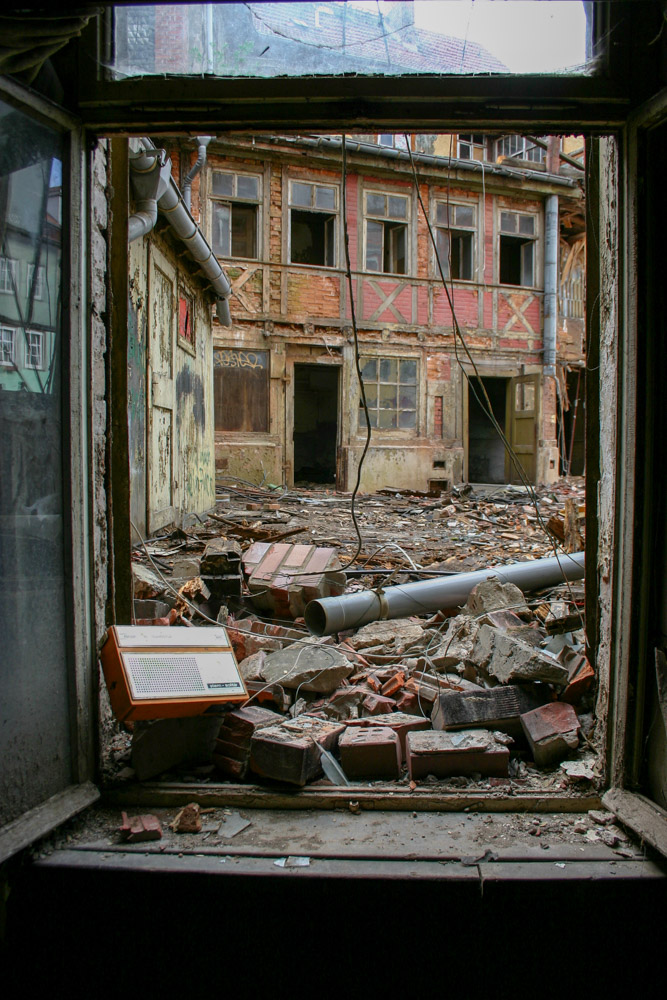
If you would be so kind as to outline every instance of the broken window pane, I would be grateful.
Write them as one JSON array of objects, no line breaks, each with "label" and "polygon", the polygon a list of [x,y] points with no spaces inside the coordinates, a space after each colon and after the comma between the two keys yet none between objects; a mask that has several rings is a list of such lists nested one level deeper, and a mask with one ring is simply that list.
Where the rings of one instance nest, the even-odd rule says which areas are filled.
[{"label": "broken window pane", "polygon": [[[584,74],[590,61],[590,5],[570,0],[435,0],[408,2],[265,3],[116,5],[107,48],[114,53],[111,71],[114,79],[151,74],[238,76],[269,78],[279,76],[428,74],[432,75],[509,74],[561,72]],[[402,139],[383,133],[380,143],[400,147]],[[469,136],[469,150],[477,136]]]}]

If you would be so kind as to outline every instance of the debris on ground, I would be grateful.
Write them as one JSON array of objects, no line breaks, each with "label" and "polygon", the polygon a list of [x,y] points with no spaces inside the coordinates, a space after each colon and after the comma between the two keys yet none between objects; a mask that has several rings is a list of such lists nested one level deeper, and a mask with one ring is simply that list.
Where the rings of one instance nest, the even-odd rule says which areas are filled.
[{"label": "debris on ground", "polygon": [[[149,744],[146,729],[138,726],[132,736],[137,781],[176,768],[185,779],[210,781],[302,787],[313,782],[341,781],[435,783],[444,788],[503,780],[526,788],[577,789],[600,781],[601,771],[595,752],[595,673],[586,656],[584,581],[564,582],[532,595],[494,575],[494,568],[582,550],[585,512],[583,480],[565,480],[548,487],[459,487],[442,494],[390,489],[355,498],[355,515],[362,539],[360,547],[351,519],[351,496],[321,489],[280,491],[228,480],[214,511],[194,525],[138,545],[133,554],[135,597],[165,604],[173,626],[225,624],[250,700],[209,719],[201,738],[210,742],[206,762],[193,744],[160,756]],[[313,637],[304,625],[305,606],[312,599],[372,590],[381,598],[384,587],[488,568],[488,576],[471,591],[464,606],[400,619],[371,621],[327,637]],[[178,823],[197,822],[183,810]],[[118,753],[112,760],[126,766],[128,756]]]}]

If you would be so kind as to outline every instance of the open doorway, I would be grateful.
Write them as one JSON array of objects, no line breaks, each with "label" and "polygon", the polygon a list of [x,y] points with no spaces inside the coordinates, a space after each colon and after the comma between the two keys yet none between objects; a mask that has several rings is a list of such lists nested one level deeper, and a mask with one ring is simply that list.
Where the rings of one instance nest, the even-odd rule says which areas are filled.
[{"label": "open doorway", "polygon": [[338,389],[339,375],[337,367],[320,365],[296,364],[294,368],[294,425],[293,432],[294,454],[294,482],[307,482],[336,486],[336,462],[338,427]]},{"label": "open doorway", "polygon": [[506,404],[509,379],[502,377],[472,377],[468,383],[468,480],[472,483],[500,484],[506,482],[505,465],[505,449],[504,444],[488,415],[482,387],[486,390],[495,419],[505,433],[506,427]]},{"label": "open doorway", "polygon": [[586,370],[578,367],[576,371],[567,371],[566,382],[568,407],[562,410],[559,420],[559,439],[561,462],[561,476],[583,476],[585,472],[585,416]]}]

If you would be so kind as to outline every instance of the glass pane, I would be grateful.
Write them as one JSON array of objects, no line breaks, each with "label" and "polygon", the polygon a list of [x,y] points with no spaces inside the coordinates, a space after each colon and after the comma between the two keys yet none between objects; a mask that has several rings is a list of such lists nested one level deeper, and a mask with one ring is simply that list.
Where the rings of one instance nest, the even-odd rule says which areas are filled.
[{"label": "glass pane", "polygon": [[361,370],[364,381],[377,381],[377,359],[367,359],[361,361]]},{"label": "glass pane", "polygon": [[397,415],[395,410],[379,410],[378,428],[383,429],[395,429],[397,426]]},{"label": "glass pane", "polygon": [[373,384],[366,384],[365,387],[366,403],[369,408],[373,408],[377,406],[377,385]]},{"label": "glass pane", "polygon": [[324,209],[335,209],[336,205],[335,188],[317,186],[315,190],[316,194],[316,199],[315,201],[316,207]]},{"label": "glass pane", "polygon": [[232,256],[239,257],[253,258],[257,256],[256,240],[257,230],[257,209],[255,205],[232,204]]},{"label": "glass pane", "polygon": [[381,359],[380,364],[380,382],[397,382],[398,376],[398,363],[397,359]]},{"label": "glass pane", "polygon": [[460,205],[455,207],[455,221],[457,226],[472,227],[474,224],[474,208],[471,206],[462,206]]},{"label": "glass pane", "polygon": [[237,175],[237,197],[255,201],[259,199],[259,178],[245,175]]},{"label": "glass pane", "polygon": [[534,235],[535,225],[535,220],[533,216],[521,215],[518,217],[519,223],[519,233],[525,235]]},{"label": "glass pane", "polygon": [[379,407],[382,409],[396,409],[398,404],[398,390],[396,385],[383,385],[381,384],[379,388]]},{"label": "glass pane", "polygon": [[0,701],[0,826],[66,788],[72,781],[70,747],[67,642],[69,613],[66,603],[67,586],[64,559],[62,349],[63,173],[64,143],[60,134],[0,101],[0,233],[2,237],[0,276],[0,425],[2,432],[0,467]]},{"label": "glass pane", "polygon": [[312,207],[312,185],[296,182],[292,182],[291,187],[291,204],[307,207]]},{"label": "glass pane", "polygon": [[368,221],[366,233],[366,270],[375,272],[379,272],[383,270],[383,243],[384,227],[382,223]]},{"label": "glass pane", "polygon": [[209,74],[221,77],[262,77],[353,74],[372,75],[428,74],[432,75],[549,73],[556,72],[585,73],[592,57],[587,48],[586,4],[572,0],[431,0],[427,2],[337,2],[120,5],[114,9],[114,36],[108,48],[114,52],[113,72],[116,78],[152,74]]},{"label": "glass pane", "polygon": [[515,233],[517,229],[517,213],[501,212],[501,228],[502,232],[511,233]]},{"label": "glass pane", "polygon": [[221,256],[230,256],[230,206],[212,201],[212,231],[211,236],[212,248],[215,253]]},{"label": "glass pane", "polygon": [[414,360],[402,360],[400,363],[400,380],[401,384],[416,384],[417,378],[417,362]]},{"label": "glass pane", "polygon": [[227,196],[233,196],[234,192],[234,175],[230,173],[225,173],[213,171],[212,192],[214,195]]},{"label": "glass pane", "polygon": [[440,225],[449,226],[449,209],[452,208],[445,203],[441,202],[437,204],[436,213],[436,222]]},{"label": "glass pane", "polygon": [[436,231],[436,245],[438,257],[445,278],[449,278],[449,235],[448,231],[438,228]]},{"label": "glass pane", "polygon": [[399,409],[416,409],[417,393],[417,386],[401,386],[399,397]]},{"label": "glass pane", "polygon": [[404,411],[399,413],[399,429],[414,429],[416,426],[416,411]]},{"label": "glass pane", "polygon": [[390,217],[403,219],[407,217],[407,199],[402,197],[392,196],[388,196],[388,214]]},{"label": "glass pane", "polygon": [[368,193],[367,196],[367,213],[372,215],[385,216],[386,214],[386,199],[384,195]]}]

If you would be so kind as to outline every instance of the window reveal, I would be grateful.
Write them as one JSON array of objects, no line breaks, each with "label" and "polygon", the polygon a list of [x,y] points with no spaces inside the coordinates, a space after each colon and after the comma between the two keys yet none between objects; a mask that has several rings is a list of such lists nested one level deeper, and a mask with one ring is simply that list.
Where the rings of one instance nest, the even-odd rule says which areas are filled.
[{"label": "window reveal", "polygon": [[474,276],[474,251],[475,205],[446,204],[441,202],[436,205],[436,247],[438,258],[445,277],[463,280],[472,280]]},{"label": "window reveal", "polygon": [[503,211],[500,216],[499,259],[499,279],[501,284],[528,286],[535,286],[535,216],[512,212]]},{"label": "window reveal", "polygon": [[214,350],[214,390],[215,430],[223,432],[248,432],[265,433],[269,431],[269,392],[270,378],[269,355],[267,351],[258,351],[231,349]]},{"label": "window reveal", "polygon": [[333,186],[296,181],[291,181],[289,187],[290,222],[289,226],[290,248],[289,258],[292,263],[331,267],[336,266],[336,226],[338,206],[338,189]]},{"label": "window reveal", "polygon": [[220,171],[212,171],[211,240],[214,252],[220,257],[237,257],[253,259],[258,258],[258,223],[260,192],[260,180],[258,176],[231,173]]},{"label": "window reveal", "polygon": [[366,234],[365,243],[365,270],[372,272],[407,274],[407,239],[408,197],[372,192],[366,192],[365,197]]},{"label": "window reveal", "polygon": [[[417,430],[417,361],[410,359],[386,358],[366,358],[361,360],[361,368],[371,427],[382,430]],[[363,405],[360,397],[360,416],[362,425],[365,424]]]}]

